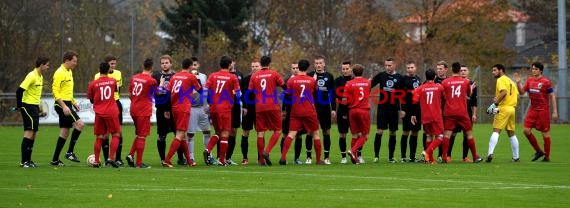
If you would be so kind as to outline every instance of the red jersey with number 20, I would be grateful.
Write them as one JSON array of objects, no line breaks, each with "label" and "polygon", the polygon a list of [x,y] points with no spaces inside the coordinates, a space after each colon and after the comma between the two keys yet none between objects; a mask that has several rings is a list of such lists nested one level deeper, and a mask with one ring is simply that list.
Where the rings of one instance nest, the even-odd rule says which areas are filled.
[{"label": "red jersey with number 20", "polygon": [[276,88],[285,84],[283,79],[276,71],[269,69],[263,69],[253,74],[249,83],[249,89],[254,90],[255,94],[255,100],[256,112],[268,111],[273,110],[279,111],[279,95],[277,92]]},{"label": "red jersey with number 20", "polygon": [[200,85],[198,83],[196,76],[186,71],[181,71],[173,75],[167,87],[167,88],[170,93],[170,99],[172,107],[172,111],[188,113],[190,111],[192,94],[195,89],[197,91],[201,89]]},{"label": "red jersey with number 20", "polygon": [[129,86],[129,90],[131,102],[130,107],[130,112],[131,116],[152,116],[152,104],[151,96],[148,95],[152,88],[156,88],[158,85],[155,79],[151,77],[151,74],[140,73],[131,78]]},{"label": "red jersey with number 20", "polygon": [[316,88],[316,83],[315,79],[306,75],[300,75],[292,77],[288,80],[287,85],[287,89],[291,92],[292,98],[291,116],[317,116],[316,110],[314,104],[313,93]]},{"label": "red jersey with number 20", "polygon": [[413,91],[413,102],[420,104],[422,124],[430,123],[436,121],[442,121],[441,102],[443,95],[444,90],[442,86],[431,81],[423,84]]},{"label": "red jersey with number 20", "polygon": [[94,80],[89,84],[88,89],[87,95],[89,99],[93,101],[93,109],[96,115],[102,117],[116,117],[119,113],[117,105],[114,96],[117,87],[117,83],[115,79],[108,77],[101,77],[100,79]]},{"label": "red jersey with number 20", "polygon": [[235,104],[236,100],[234,100],[234,94],[240,89],[239,82],[236,76],[228,71],[219,71],[214,73],[209,76],[206,83],[205,88],[209,89],[209,91],[212,95],[212,102],[210,108],[210,112],[220,112],[218,113],[231,112],[232,110],[232,106]]},{"label": "red jersey with number 20", "polygon": [[458,76],[452,76],[442,81],[442,85],[444,89],[445,101],[444,116],[468,116],[467,109],[467,101],[466,97],[468,97],[468,92],[470,88],[469,80]]}]

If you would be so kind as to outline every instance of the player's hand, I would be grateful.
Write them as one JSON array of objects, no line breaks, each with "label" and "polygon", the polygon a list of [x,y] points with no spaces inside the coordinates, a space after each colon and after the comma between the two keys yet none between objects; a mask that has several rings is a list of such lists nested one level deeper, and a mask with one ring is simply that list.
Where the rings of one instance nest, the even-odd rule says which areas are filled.
[{"label": "player's hand", "polygon": [[400,119],[403,119],[404,118],[406,114],[405,111],[399,111],[400,117]]},{"label": "player's hand", "polygon": [[497,107],[495,103],[493,103],[488,107],[486,112],[488,113],[486,114],[493,114],[494,109]]},{"label": "player's hand", "polygon": [[62,109],[64,114],[64,115],[68,116],[71,115],[71,111],[67,105],[64,105]]},{"label": "player's hand", "polygon": [[342,119],[346,119],[349,118],[345,115],[340,117],[342,117]]},{"label": "player's hand", "polygon": [[473,92],[473,90],[477,87],[476,82],[473,82],[470,86],[471,92]]},{"label": "player's hand", "polygon": [[552,114],[552,118],[554,121],[558,121],[558,113],[555,111],[553,111]]},{"label": "player's hand", "polygon": [[336,111],[331,111],[331,117],[332,119],[336,119]]},{"label": "player's hand", "polygon": [[164,86],[165,79],[164,76],[161,76],[159,86]]},{"label": "player's hand", "polygon": [[171,119],[170,118],[171,115],[169,111],[165,111],[164,113],[164,117],[167,119]]},{"label": "player's hand", "polygon": [[417,116],[411,116],[411,123],[414,125],[416,125],[417,120],[416,117]]},{"label": "player's hand", "polygon": [[80,106],[76,103],[74,104],[73,105],[73,106],[78,113],[80,110]]},{"label": "player's hand", "polygon": [[521,75],[517,72],[516,71],[513,75],[514,80],[517,84],[520,83],[521,79]]},{"label": "player's hand", "polygon": [[242,114],[243,116],[247,115],[248,112],[246,108],[242,108]]},{"label": "player's hand", "polygon": [[474,114],[473,114],[471,119],[472,121],[472,123],[476,123],[477,121],[477,116]]},{"label": "player's hand", "polygon": [[281,113],[282,119],[283,121],[286,117],[286,111],[282,111]]}]

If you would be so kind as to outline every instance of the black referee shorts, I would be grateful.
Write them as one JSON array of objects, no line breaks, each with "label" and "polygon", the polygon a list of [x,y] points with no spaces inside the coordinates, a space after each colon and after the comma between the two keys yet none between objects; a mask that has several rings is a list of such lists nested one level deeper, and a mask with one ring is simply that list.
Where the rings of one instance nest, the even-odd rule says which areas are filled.
[{"label": "black referee shorts", "polygon": [[331,111],[330,106],[326,105],[327,106],[323,106],[315,105],[316,111],[320,126],[322,130],[326,130],[331,128],[332,119],[331,118]]},{"label": "black referee shorts", "polygon": [[411,131],[416,132],[420,130],[421,128],[421,115],[417,115],[416,118],[417,121],[415,125],[411,123],[411,112],[406,112],[406,114],[403,119],[402,124],[403,122],[403,131]]},{"label": "black referee shorts", "polygon": [[[345,114],[347,115],[342,115],[346,113],[340,113],[342,114],[337,114],[337,120],[338,132],[342,134],[346,134],[350,131],[349,130],[350,125],[348,117],[348,113]],[[341,118],[344,116],[346,116],[346,118]]]},{"label": "black referee shorts", "polygon": [[247,108],[247,114],[243,116],[242,121],[242,130],[247,130],[249,131],[253,129],[255,121],[255,108]]},{"label": "black referee shorts", "polygon": [[39,115],[40,111],[39,109],[39,105],[35,105],[23,103],[21,108],[20,110],[22,117],[23,121],[24,131],[33,131],[37,132],[38,131],[39,123]]},{"label": "black referee shorts", "polygon": [[121,100],[116,100],[117,105],[119,112],[118,117],[120,126],[121,125],[123,125],[123,107],[121,102],[119,101]]},{"label": "black referee shorts", "polygon": [[157,109],[156,112],[156,116],[157,134],[160,135],[167,135],[168,133],[175,132],[175,126],[174,121],[171,116],[171,119],[166,119],[164,116],[164,111],[162,110]]},{"label": "black referee shorts", "polygon": [[61,106],[56,102],[55,101],[54,108],[57,113],[59,117],[59,127],[62,128],[71,128],[73,127],[73,123],[79,120],[80,118],[75,111],[71,102],[72,101],[64,101],[64,103],[70,110],[71,114],[68,116],[64,114],[62,106]]},{"label": "black referee shorts", "polygon": [[384,130],[388,129],[391,131],[398,131],[399,115],[398,109],[394,108],[388,108],[380,105],[379,107],[378,105],[377,116],[377,129],[381,129]]},{"label": "black referee shorts", "polygon": [[241,104],[240,106],[238,102],[235,102],[232,108],[231,117],[231,127],[236,129],[240,127],[241,121]]}]

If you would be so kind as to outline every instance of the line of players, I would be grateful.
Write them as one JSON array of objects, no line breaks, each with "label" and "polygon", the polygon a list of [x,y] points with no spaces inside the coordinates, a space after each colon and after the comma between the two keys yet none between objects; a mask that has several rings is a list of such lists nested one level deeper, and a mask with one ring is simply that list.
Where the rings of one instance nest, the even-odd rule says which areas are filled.
[{"label": "line of players", "polygon": [[[359,147],[347,152],[346,139],[349,127],[362,127],[366,124],[350,125],[353,119],[349,115],[351,103],[335,103],[335,86],[344,86],[353,79],[353,68],[358,68],[359,74],[354,73],[354,77],[360,77],[364,68],[360,65],[351,66],[350,62],[342,63],[342,76],[335,79],[325,68],[324,56],[315,57],[315,71],[306,74],[309,64],[306,60],[292,65],[292,76],[288,79],[294,82],[302,75],[312,77],[314,87],[309,95],[317,98],[317,91],[328,92],[319,94],[321,100],[332,100],[329,104],[317,103],[314,107],[316,115],[305,117],[311,113],[291,114],[296,105],[284,105],[281,112],[276,101],[251,106],[247,104],[218,106],[199,102],[175,102],[178,87],[194,88],[193,99],[199,99],[199,91],[202,87],[220,92],[217,87],[232,87],[224,90],[235,92],[240,89],[254,89],[272,91],[275,87],[294,88],[281,79],[279,74],[269,68],[270,58],[265,56],[259,61],[252,61],[252,73],[245,77],[235,70],[234,61],[225,55],[220,61],[221,72],[232,73],[236,76],[212,74],[206,81],[206,75],[198,71],[200,65],[196,57],[182,61],[182,70],[178,74],[172,71],[172,59],[166,54],[160,58],[162,71],[152,74],[152,59],[145,60],[142,73],[132,78],[129,87],[131,99],[131,115],[135,124],[137,136],[126,159],[131,167],[149,167],[141,162],[146,138],[150,132],[151,101],[147,95],[155,87],[162,86],[171,92],[171,101],[156,105],[157,125],[157,147],[163,167],[172,167],[171,158],[178,151],[178,165],[195,165],[193,137],[197,130],[203,132],[205,148],[204,155],[206,164],[237,165],[231,158],[236,142],[236,131],[243,113],[241,146],[243,157],[242,165],[248,165],[248,137],[255,121],[257,134],[258,163],[270,165],[269,154],[278,141],[283,128],[285,137],[281,140],[281,149],[286,151],[295,138],[295,163],[300,165],[301,137],[297,135],[297,130],[309,131],[306,141],[307,151],[307,164],[312,163],[311,151],[313,142],[316,150],[316,164],[330,164],[330,128],[332,119],[336,118],[339,127],[340,139],[341,163],[347,163],[346,155],[351,156],[352,163],[364,163],[360,150],[368,136],[369,130],[355,129],[351,147]],[[121,155],[122,139],[120,127],[122,123],[122,106],[118,98],[122,80],[121,72],[116,69],[116,57],[107,56],[89,89],[88,97],[93,101],[96,114],[95,127],[96,141],[94,147],[96,158],[96,167],[100,166],[99,153],[102,148],[106,165],[117,167],[122,166]],[[390,129],[388,162],[395,163],[394,157],[398,120],[402,117],[404,130],[401,140],[401,162],[416,161],[417,136],[420,129],[420,117],[419,104],[412,104],[412,92],[405,95],[405,103],[383,103],[378,105],[377,128],[374,144],[374,162],[378,162],[381,141],[383,130]],[[75,162],[79,161],[72,151],[84,124],[70,106],[80,109],[73,101],[73,78],[71,72],[77,61],[77,53],[67,52],[64,56],[64,62],[54,75],[54,94],[56,101],[56,110],[60,116],[61,131],[51,165],[64,166],[58,158],[70,128],[74,127],[70,147],[65,158]],[[464,129],[463,161],[468,162],[467,150],[472,149],[474,163],[482,160],[476,153],[470,129],[471,123],[476,121],[476,86],[470,82],[460,91],[453,90],[451,96],[460,97],[469,104],[464,110],[468,111],[468,122],[446,125],[445,136],[434,138],[432,133],[424,137],[424,146],[427,162],[433,162],[431,146],[439,141],[443,142],[442,161],[450,162],[455,132]],[[399,89],[410,91],[420,86],[420,79],[415,73],[415,62],[406,62],[406,75],[402,76],[395,72],[395,61],[390,58],[384,61],[385,71],[374,76],[369,83],[369,89],[376,85],[387,92],[388,99]],[[31,158],[31,150],[37,129],[37,118],[41,112],[32,113],[20,102],[17,103],[24,119],[25,134],[22,143],[22,167],[36,167]],[[32,105],[39,100],[37,88],[42,73],[49,68],[49,60],[38,58],[34,72],[28,75],[18,90],[18,101]],[[525,121],[525,133],[536,152],[533,161],[543,156],[549,161],[550,141],[547,128],[535,126],[539,123],[527,117]],[[517,87],[530,93],[537,93],[543,85],[550,88],[544,93],[553,97],[551,85],[543,80],[535,88],[520,85],[518,76]],[[434,83],[441,83],[446,77],[447,63],[438,61]],[[545,153],[541,150],[530,131],[533,127],[545,133]],[[467,77],[468,69],[464,66],[457,66],[453,76]],[[166,156],[166,137],[169,132],[177,132]],[[269,144],[265,149],[264,131],[273,131]],[[322,150],[318,128],[323,129],[324,159],[320,159]],[[211,157],[212,149],[217,143],[219,162]],[[213,122],[216,134],[210,138],[210,118]],[[460,105],[451,105],[443,112],[461,112],[461,109],[447,110]],[[410,159],[406,157],[408,135],[410,144]],[[357,103],[353,106],[368,108],[370,104]],[[492,160],[491,142],[487,161]],[[164,99],[165,94],[158,93],[155,99]],[[310,125],[315,117],[318,121],[317,127]],[[55,90],[65,88],[64,96]],[[513,147],[513,160],[518,160],[518,151],[515,156]],[[110,132],[112,136],[110,148],[108,136]],[[279,164],[286,164],[283,156]],[[231,81],[231,85],[224,85],[225,81]],[[557,116],[555,104],[553,118]],[[507,128],[510,137],[513,129]],[[543,67],[535,64],[532,69]],[[261,99],[250,96],[249,100]],[[365,117],[362,113],[355,118]],[[219,77],[232,79],[223,80]]]}]

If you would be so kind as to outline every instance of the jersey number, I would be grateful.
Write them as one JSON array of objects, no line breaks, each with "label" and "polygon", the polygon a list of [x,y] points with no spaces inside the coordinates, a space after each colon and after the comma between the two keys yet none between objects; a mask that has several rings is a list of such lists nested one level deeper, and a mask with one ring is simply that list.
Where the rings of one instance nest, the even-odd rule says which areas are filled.
[{"label": "jersey number", "polygon": [[180,89],[181,83],[182,85],[182,80],[175,80],[172,90],[173,93],[178,93]]},{"label": "jersey number", "polygon": [[363,87],[359,87],[359,95],[358,100],[360,101],[364,99],[364,91]]},{"label": "jersey number", "polygon": [[453,86],[452,84],[451,88],[452,88],[451,96],[452,98],[457,97],[459,98],[461,95],[461,85]]},{"label": "jersey number", "polygon": [[106,100],[110,99],[111,95],[111,87],[109,86],[105,86],[103,87],[103,86],[98,88],[100,89],[101,100]]},{"label": "jersey number", "polygon": [[433,91],[427,91],[426,94],[426,98],[427,96],[426,102],[428,105],[432,104],[433,100]]},{"label": "jersey number", "polygon": [[142,83],[134,82],[134,86],[132,91],[132,95],[135,96],[137,96],[141,94],[143,88],[143,84]]},{"label": "jersey number", "polygon": [[215,88],[215,93],[218,94],[222,93],[223,88],[226,82],[225,80],[217,80],[216,89]]},{"label": "jersey number", "polygon": [[263,91],[264,90],[266,89],[267,82],[266,79],[261,79],[260,84],[260,85]]}]

